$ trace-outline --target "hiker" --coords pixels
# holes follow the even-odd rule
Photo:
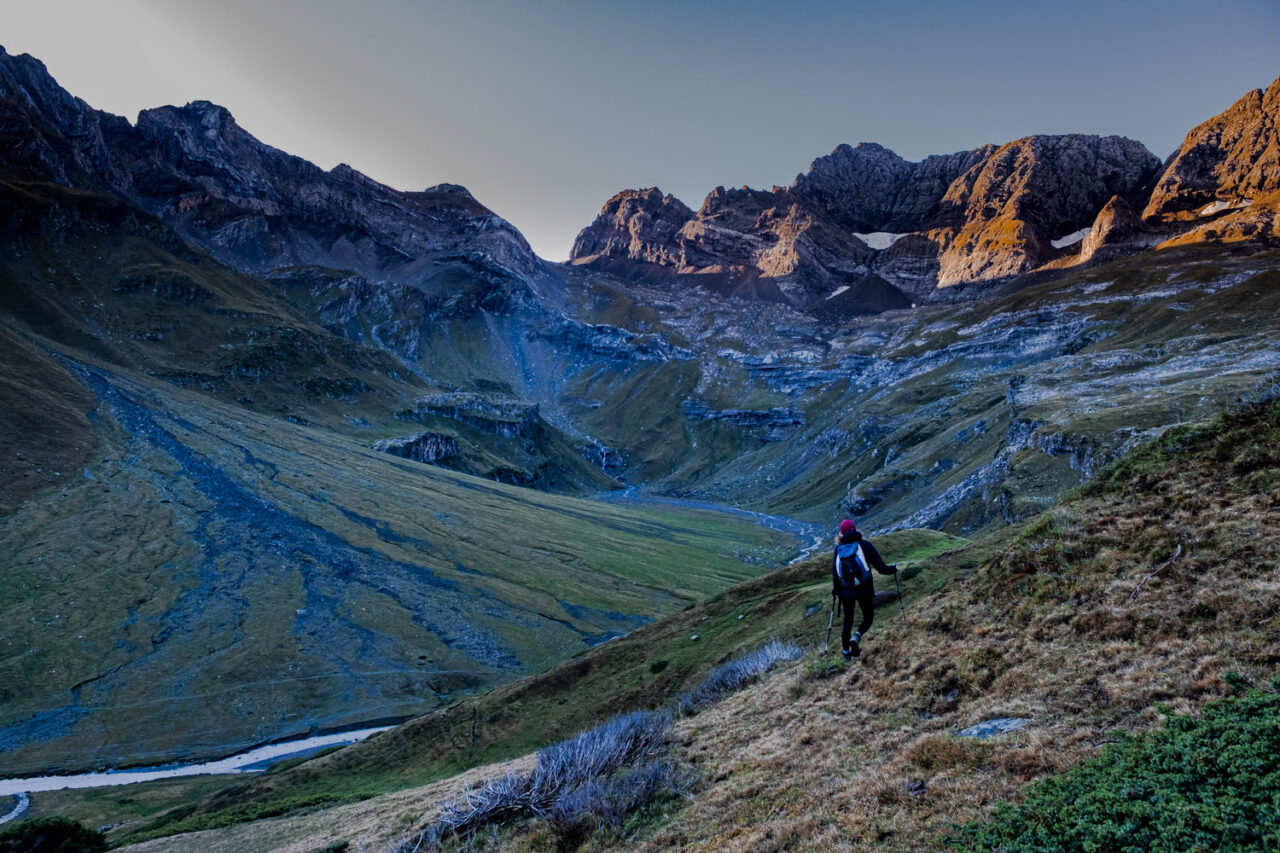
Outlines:
[[[872,624],[874,612],[874,593],[871,568],[885,575],[897,574],[897,566],[886,564],[874,546],[863,537],[852,520],[845,519],[841,523],[832,569],[833,597],[839,597],[843,610],[843,620],[841,636],[843,655],[846,660],[860,655],[860,640]],[[857,631],[851,634],[855,601],[861,610],[862,618]]]

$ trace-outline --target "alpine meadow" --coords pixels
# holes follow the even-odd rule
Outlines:
[[[61,86],[39,58],[0,52],[0,851],[630,851],[1255,851],[1280,847],[1280,78],[1220,104],[1165,158],[1123,135],[1038,134],[910,160],[877,143],[838,144],[786,186],[713,188],[697,208],[655,186],[621,189],[579,230],[563,263],[541,258],[520,230],[456,183],[400,191],[344,164],[327,169],[267,144],[209,100],[143,110],[133,121],[95,108]]]

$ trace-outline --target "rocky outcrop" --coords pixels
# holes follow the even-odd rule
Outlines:
[[[1102,261],[1122,256],[1155,244],[1159,240],[1155,232],[1145,224],[1129,204],[1121,196],[1113,196],[1099,213],[1080,247],[1080,261]]]
[[[685,266],[682,248],[677,237],[683,227],[695,214],[678,199],[654,187],[641,190],[626,190],[609,199],[594,222],[578,234],[571,251],[571,257],[584,263],[602,258],[627,260],[670,267]]]
[[[996,146],[989,145],[949,155],[933,155],[918,163],[908,162],[882,145],[861,142],[858,146],[840,145],[832,153],[813,162],[808,173],[797,176],[792,188],[795,195],[824,212],[841,227],[856,232],[911,232],[925,229],[931,213],[955,180],[994,151]]]
[[[497,399],[471,392],[447,392],[421,396],[410,407],[395,413],[398,419],[427,427],[413,434],[382,439],[372,446],[376,450],[488,479],[540,490],[579,495],[620,488],[606,469],[618,470],[622,462],[616,451],[587,437],[572,438],[542,417],[539,406],[512,399]]]
[[[1173,236],[1158,245],[1163,248],[1209,242],[1216,243],[1248,243],[1270,246],[1280,245],[1280,192],[1274,192],[1254,198],[1251,203],[1240,208],[1228,209],[1207,217],[1205,221],[1191,223],[1191,228]]]
[[[1145,219],[1162,221],[1199,219],[1248,205],[1255,198],[1280,191],[1280,81],[1279,77],[1268,89],[1249,92],[1224,112],[1204,122],[1189,132],[1178,151],[1174,153],[1159,180],[1143,213]]]
[[[484,433],[494,434],[506,438],[529,437],[542,421],[537,405],[511,400],[496,400],[469,391],[428,395],[417,399],[412,407],[396,412],[396,417],[401,420],[429,423],[432,416],[464,424]]]
[[[379,440],[371,446],[375,450],[426,464],[439,465],[446,467],[460,456],[460,449],[456,438],[428,431],[424,431],[413,435]]]
[[[654,334],[637,334],[621,328],[605,324],[587,324],[566,320],[538,332],[539,337],[549,341],[570,352],[589,353],[594,356],[625,362],[664,362],[676,360],[688,360],[695,357],[694,352],[673,345],[662,336]]]
[[[682,413],[691,420],[723,422],[752,432],[759,440],[769,442],[786,440],[794,429],[805,424],[804,412],[787,407],[777,407],[766,410],[732,409],[714,409],[703,403],[685,399],[681,404]]]
[[[1115,195],[1127,196],[1136,193],[1154,177],[1160,161],[1138,142],[1117,136],[1101,137],[1072,134],[1061,136],[1031,136],[1003,145],[980,164],[971,168],[948,189],[934,217],[931,234],[941,247],[938,287],[968,282],[1007,278],[1032,270],[1051,255],[1053,239],[1090,226],[1105,203]]]
[[[932,155],[915,164],[907,181],[899,190],[888,218],[877,230],[892,232],[914,232],[930,227],[931,217],[953,183],[977,164],[984,163],[997,148],[989,144],[970,150],[947,155]]]

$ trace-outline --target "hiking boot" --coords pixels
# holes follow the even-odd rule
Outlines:
[[[860,642],[861,636],[860,632],[855,632],[851,639],[850,649],[847,656],[854,657],[860,657]]]
[[[843,657],[846,661],[851,659],[855,655],[850,649],[846,649],[841,652]]]

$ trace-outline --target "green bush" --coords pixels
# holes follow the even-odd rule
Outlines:
[[[962,827],[944,839],[952,849],[1001,851],[1005,853],[1049,853],[1056,851],[1116,851],[1120,853],[1244,853],[1261,850],[1280,850],[1280,696],[1254,689],[1204,706],[1201,717],[1173,716],[1162,729],[1145,737],[1130,737],[1069,773],[1029,786],[1023,805],[1000,804],[987,820]]]
[[[375,795],[368,792],[356,792],[349,794],[318,793],[310,795],[298,795],[262,802],[247,802],[209,813],[193,813],[193,807],[181,807],[164,814],[127,835],[122,841],[132,844],[170,835],[224,827],[229,825],[313,810],[370,798]]]
[[[314,853],[349,853],[350,849],[350,841],[338,841],[318,850]]]
[[[849,662],[842,657],[835,657],[820,655],[811,655],[806,661],[802,670],[802,677],[806,680],[820,680],[830,678],[844,673],[848,670]]]
[[[61,817],[48,817],[20,821],[0,829],[0,853],[99,853],[108,849],[107,841],[101,832],[89,829],[75,821]]]

